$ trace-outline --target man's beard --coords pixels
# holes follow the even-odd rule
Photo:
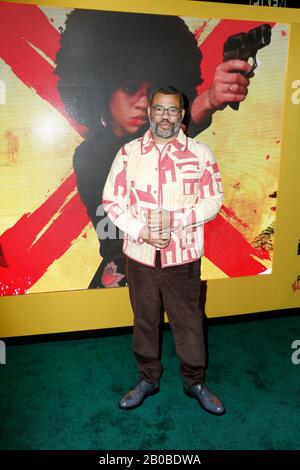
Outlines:
[[[160,121],[160,123],[156,123],[151,120],[151,118],[149,119],[150,125],[150,127],[153,133],[157,136],[164,139],[168,139],[168,138],[177,136],[181,127],[181,120],[175,123],[171,123],[170,121],[164,120],[165,121],[169,122],[172,126],[168,129],[164,129],[166,130],[159,128],[159,124],[164,121]]]

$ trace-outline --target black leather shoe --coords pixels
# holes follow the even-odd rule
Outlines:
[[[132,409],[142,405],[145,398],[151,395],[155,395],[159,390],[159,383],[152,384],[144,380],[139,380],[135,387],[126,394],[121,400],[119,404],[119,408],[126,410]]]
[[[225,413],[224,407],[220,399],[209,390],[207,386],[203,384],[199,384],[191,386],[184,384],[184,393],[190,397],[195,398],[200,404],[203,409],[213,414],[217,415],[221,415]]]

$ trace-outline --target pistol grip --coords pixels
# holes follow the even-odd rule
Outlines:
[[[235,71],[235,73],[239,73],[244,76],[246,77],[251,76],[251,75],[253,71],[257,67],[256,56],[253,57],[254,62],[252,68],[247,72],[243,72]],[[234,110],[239,110],[239,108],[240,102],[231,102],[227,104]]]
[[[234,110],[238,110],[239,108],[240,102],[231,102],[227,104]]]

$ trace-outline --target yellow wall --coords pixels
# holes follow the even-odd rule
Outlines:
[[[40,5],[102,9],[122,11],[169,14],[199,17],[211,17],[265,21],[272,21],[290,24],[288,67],[286,79],[282,142],[273,266],[273,274],[267,275],[227,279],[209,280],[207,286],[206,314],[210,317],[224,316],[300,306],[300,290],[294,290],[295,282],[300,274],[300,256],[297,256],[297,248],[300,237],[300,193],[299,186],[300,164],[300,123],[299,116],[300,104],[293,103],[292,96],[295,92],[293,85],[300,77],[299,47],[300,41],[300,10],[290,9],[206,3],[200,2],[167,0],[163,2],[153,1],[74,1],[45,0],[36,2],[24,1],[18,3],[34,3]],[[0,336],[3,337],[95,329],[132,325],[132,317],[127,288],[56,292],[5,297],[0,298],[1,319]]]

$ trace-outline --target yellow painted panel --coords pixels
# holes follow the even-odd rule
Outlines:
[[[167,0],[163,2],[145,1],[67,1],[49,0],[45,2],[18,2],[61,7],[79,7],[99,9],[113,9],[119,11],[125,11],[207,17],[270,21],[290,24],[288,63],[284,95],[285,99],[282,126],[279,186],[277,204],[276,232],[273,265],[273,274],[240,278],[211,280],[207,281],[207,294],[206,313],[208,317],[224,316],[300,306],[300,284],[297,280],[300,273],[300,256],[296,255],[300,234],[300,195],[299,186],[300,164],[300,126],[299,111],[300,99],[296,89],[300,86],[300,64],[299,60],[300,28],[300,10],[291,9],[190,2]],[[85,290],[45,293],[35,293],[28,295],[5,297],[0,298],[1,319],[0,336],[3,337],[106,328],[131,325],[132,317],[127,288],[107,289]],[[276,75],[270,86],[276,86]]]

